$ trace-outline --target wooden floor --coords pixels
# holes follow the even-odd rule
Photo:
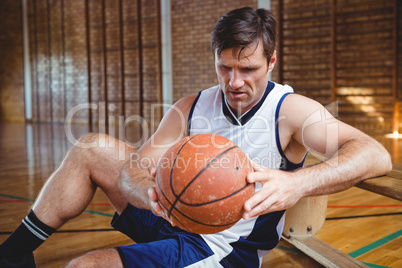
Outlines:
[[[65,134],[63,125],[55,125],[39,124],[27,125],[19,123],[0,123],[0,130],[0,239],[0,243],[17,227],[25,216],[47,178],[60,162],[71,145]],[[346,191],[329,196],[326,222],[317,236],[322,240],[350,255],[370,267],[402,267],[402,206],[401,202],[356,188],[352,188]],[[98,191],[87,211],[77,218],[68,223],[52,236],[34,253],[38,267],[59,267],[71,259],[91,250],[99,248],[107,248],[132,243],[129,239],[108,227],[114,210],[107,204],[105,196]],[[263,267],[320,267],[319,265],[285,242],[281,241],[277,247],[264,259]],[[388,149],[392,156],[394,164],[402,164],[402,139],[396,140],[379,136],[375,136]],[[75,127],[72,136],[76,138],[89,130],[85,127]]]

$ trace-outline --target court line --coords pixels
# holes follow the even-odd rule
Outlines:
[[[93,214],[105,216],[109,217],[113,217],[115,215],[113,214],[105,213],[89,210],[88,210],[83,211],[89,213]]]
[[[88,205],[97,206],[111,206],[111,204],[109,203],[91,203]]]
[[[1,197],[3,197],[19,200],[29,202],[34,202],[35,200],[24,198],[10,195],[4,194],[0,194]]]
[[[3,197],[10,198],[16,200],[28,202],[35,202],[35,200],[19,197],[0,193],[0,196]],[[114,215],[112,214],[100,212],[95,211],[91,210],[85,210],[84,212],[90,213],[93,214],[105,216],[109,217],[113,217]]]
[[[0,199],[0,202],[9,203],[22,203],[31,202],[29,201],[24,200],[10,199]]]
[[[339,206],[339,205],[336,206],[328,205],[327,208],[374,208],[381,207],[379,208],[390,207],[402,207],[402,204],[388,204],[386,205],[343,205]]]
[[[384,266],[370,263],[364,262],[360,262],[362,263],[369,267],[374,268],[392,268],[388,266]]]
[[[337,217],[329,217],[325,219],[327,220],[332,220],[349,219],[359,218],[368,217],[374,217],[387,216],[402,215],[402,212],[396,212],[394,213],[386,213],[378,214],[360,215],[347,216]]]
[[[117,230],[110,228],[106,228],[108,229],[93,229],[73,230],[58,230],[54,233],[77,233],[96,232],[102,232],[113,231],[117,231]],[[274,248],[281,250],[297,253],[301,254],[305,254],[303,252],[298,249],[281,246],[277,246]],[[390,267],[378,265],[365,262],[361,262],[364,264],[372,268],[388,268]],[[9,235],[13,232],[0,232],[0,235]]]
[[[9,196],[1,194],[0,195],[1,196],[7,197],[10,199],[0,199],[0,202],[33,202],[36,200],[25,199],[13,196]],[[111,206],[111,204],[109,203],[90,203],[89,206]]]
[[[353,252],[349,253],[349,256],[356,258],[364,254],[381,246],[397,238],[402,235],[402,230],[400,230],[396,232],[378,240]]]
[[[327,220],[332,220],[349,219],[367,217],[389,216],[396,215],[401,215],[402,213],[402,212],[398,212],[394,213],[375,214],[365,215],[346,216],[342,217],[331,217],[325,219]],[[9,198],[11,199],[9,200],[0,199],[0,202],[34,202],[35,200],[28,199],[9,195],[1,194],[0,195],[1,196]],[[115,216],[112,214],[99,212],[91,210],[86,210],[83,212],[110,217],[111,217]],[[108,203],[91,203],[88,205],[97,206],[112,206]],[[377,205],[380,207],[385,207],[390,206],[392,207],[399,206],[401,205]],[[357,206],[346,206],[349,207],[359,207]],[[337,206],[340,207],[345,207],[343,206]],[[370,206],[368,207],[372,207],[374,206]],[[364,206],[359,206],[362,207]]]
[[[54,233],[76,233],[93,232],[99,232],[114,231],[118,231],[118,230],[111,228],[105,228],[101,229],[80,229],[62,230],[58,230]],[[5,231],[7,232],[0,232],[0,235],[9,235],[13,232],[9,231]]]
[[[56,233],[68,233],[85,232],[101,232],[114,231],[118,231],[118,230],[111,228],[104,228],[100,229],[80,229],[64,230],[57,230]]]
[[[327,208],[377,208],[396,207],[402,207],[402,204],[385,204],[383,205],[380,204],[376,205],[328,205]],[[35,200],[28,199],[9,195],[4,194],[0,194],[0,196],[6,197],[10,198],[14,200],[0,199],[0,202],[19,202],[17,200],[29,202],[34,202]],[[109,203],[91,203],[88,205],[95,206],[111,206],[111,204]]]
[[[349,256],[355,258],[362,255],[383,245],[397,238],[402,235],[402,230],[400,230],[395,233],[388,236],[370,244],[349,254]],[[3,197],[19,200],[29,202],[34,202],[35,200],[19,197],[10,195],[2,194],[0,192],[0,196]],[[105,213],[89,210],[85,210],[84,212],[100,215],[104,216],[113,217],[112,214]],[[376,268],[387,267],[368,263],[363,263],[370,267]],[[293,249],[280,246],[279,245],[278,249],[286,250],[295,252],[299,252]],[[100,205],[106,205],[106,203],[93,203]],[[372,216],[377,216],[375,215],[362,215],[367,217]],[[359,207],[357,206],[347,206],[350,207]],[[67,230],[63,230],[66,232],[70,232]],[[1,235],[5,232],[0,232]],[[63,232],[62,230],[56,232]],[[106,229],[109,230],[115,230],[113,229]],[[358,217],[363,217],[361,216],[355,216]],[[396,214],[401,214],[400,212]],[[383,205],[386,206],[388,205]],[[327,218],[330,219],[332,218]]]

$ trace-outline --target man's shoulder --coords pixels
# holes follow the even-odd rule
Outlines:
[[[184,105],[185,106],[189,104],[192,104],[201,94],[204,96],[213,94],[220,90],[220,86],[218,85],[199,91],[197,94],[194,94],[183,97],[176,102],[175,104],[176,106],[180,106]]]
[[[279,92],[283,94],[287,93],[290,92],[288,93],[293,93],[294,91],[292,87],[290,85],[286,84],[280,84],[275,82],[271,82],[274,83],[274,87],[273,90],[277,92]]]
[[[197,95],[195,94],[193,95],[189,95],[182,98],[177,101],[174,105],[177,108],[183,111],[185,111],[190,110],[192,105],[196,99],[197,97]]]
[[[207,95],[212,95],[218,93],[216,92],[220,92],[220,86],[218,85],[202,90],[201,92],[200,90],[200,94]]]

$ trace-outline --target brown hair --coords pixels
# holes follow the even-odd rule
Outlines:
[[[211,37],[211,44],[212,52],[217,53],[218,57],[224,49],[231,48],[240,47],[238,58],[244,48],[261,40],[263,44],[264,52],[269,62],[275,48],[276,30],[276,23],[271,12],[265,9],[254,9],[250,7],[243,7],[245,8],[236,9],[229,12],[222,16],[215,25]]]

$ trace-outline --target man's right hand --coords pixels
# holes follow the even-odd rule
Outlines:
[[[176,226],[175,225],[171,219],[170,219],[166,213],[166,211],[164,210],[159,202],[158,197],[156,192],[155,187],[150,187],[148,190],[148,195],[150,200],[150,204],[152,212],[157,216],[162,217],[169,222],[172,226]],[[156,170],[156,169],[152,167],[151,174],[155,182]]]

